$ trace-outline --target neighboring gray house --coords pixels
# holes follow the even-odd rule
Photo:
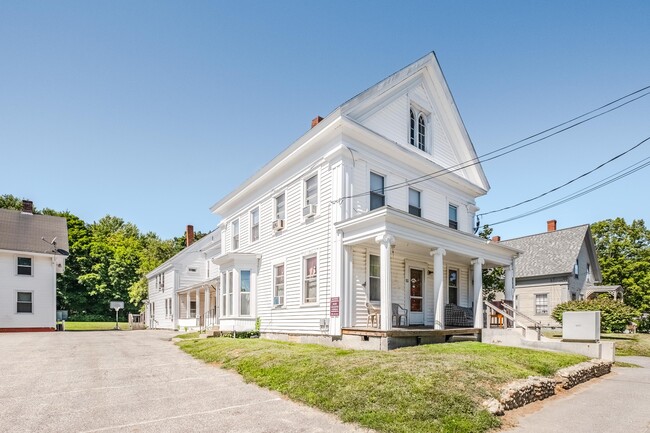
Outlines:
[[[60,250],[68,250],[68,237],[66,219],[61,217],[33,214],[33,206],[31,202],[23,201],[23,211],[0,209],[0,332],[13,331],[47,331],[54,330],[56,323],[56,275],[64,271],[65,257]]]
[[[623,296],[621,286],[597,286],[602,277],[592,236],[589,225],[585,225],[557,230],[557,220],[549,220],[547,224],[547,232],[500,242],[504,245],[523,251],[522,255],[515,260],[515,306],[520,312],[540,321],[547,326],[560,326],[549,316],[556,305],[572,300],[591,298],[601,293],[611,293],[615,299]]]

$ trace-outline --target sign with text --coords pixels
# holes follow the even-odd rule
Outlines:
[[[339,313],[340,299],[339,297],[332,297],[330,300],[330,317],[339,317]]]

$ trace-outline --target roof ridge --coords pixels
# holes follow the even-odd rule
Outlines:
[[[537,236],[539,236],[556,233],[570,230],[574,230],[580,228],[586,227],[590,227],[590,224],[583,224],[577,226],[569,227],[552,231],[549,231],[537,233],[529,235],[520,236],[515,238],[508,239],[500,241],[501,242],[507,242]]]

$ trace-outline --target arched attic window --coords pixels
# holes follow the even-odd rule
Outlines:
[[[409,143],[414,146],[416,145],[416,135],[415,116],[414,112],[411,108],[410,113],[410,128]]]
[[[419,149],[424,151],[425,149],[425,133],[426,135],[425,121],[424,117],[421,113],[418,119],[418,147]]]

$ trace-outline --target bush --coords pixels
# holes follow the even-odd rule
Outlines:
[[[646,333],[650,333],[650,315],[646,315],[634,321],[637,323],[637,332]]]
[[[115,322],[115,315],[90,314],[86,313],[75,313],[70,315],[67,321],[76,322]],[[122,319],[122,317],[119,318]]]
[[[261,332],[257,331],[242,331],[234,333],[230,332],[226,332],[222,333],[222,337],[233,338],[241,339],[254,338],[259,338]]]
[[[571,301],[557,305],[554,309],[551,315],[557,322],[562,323],[562,314],[566,311],[601,311],[601,332],[609,333],[610,332],[623,332],[630,321],[639,316],[638,312],[631,307],[626,305],[621,302],[605,297],[589,300]]]

